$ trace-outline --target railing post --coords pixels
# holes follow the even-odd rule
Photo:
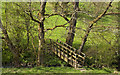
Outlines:
[[[77,68],[77,64],[76,55],[75,53],[75,70]]]
[[[57,39],[57,41],[56,42],[50,39],[50,43],[52,50],[52,52],[53,50],[55,54],[68,63],[75,68],[75,69],[79,67],[80,63],[78,63],[83,61],[84,63],[85,59],[84,61],[85,54],[81,52],[79,53],[81,54],[78,53],[76,49],[70,46],[65,43],[64,43]],[[81,60],[77,59],[79,58],[83,59]]]

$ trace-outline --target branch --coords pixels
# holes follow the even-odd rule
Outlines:
[[[116,26],[106,26],[100,25],[102,26],[93,26],[93,28],[103,28],[101,27],[105,28],[109,28],[118,29],[120,27]]]
[[[68,22],[64,24],[62,25],[56,25],[55,27],[46,29],[45,31],[49,30],[53,30],[59,27],[65,27],[66,24],[70,23],[70,21],[68,21]]]
[[[58,14],[62,17],[67,21],[68,21],[70,20],[66,17],[65,16],[65,15]]]
[[[30,15],[29,15],[33,21],[38,22],[36,23],[40,23],[38,20],[34,19],[31,11],[30,10]]]
[[[58,27],[65,27],[65,25],[56,25],[56,26],[52,28],[48,28],[47,30],[53,30]]]
[[[36,22],[40,24],[41,23],[37,20],[33,18],[31,7],[31,1],[29,4],[29,10],[31,19]]]
[[[108,11],[109,7],[111,7],[112,2],[113,0],[109,3],[109,4],[104,12],[95,19],[92,21],[90,23],[86,31],[85,35],[82,40],[82,42],[78,50],[78,52],[81,52],[82,51],[86,41],[87,41],[87,38],[92,28],[93,24],[97,22],[99,20],[104,16],[105,16],[106,12]]]
[[[20,8],[22,8],[23,12],[25,12],[27,15],[30,16],[33,21],[37,22],[37,23],[40,23],[39,21],[33,18],[32,12],[31,9],[28,11],[25,10],[22,6],[20,6],[19,4],[15,3],[16,5],[19,6]],[[28,13],[28,12],[30,12]],[[30,5],[31,6],[31,5]],[[30,14],[29,14],[30,13]]]
[[[80,27],[76,27],[76,29],[80,29],[86,32],[86,30]]]
[[[72,18],[73,19],[75,18],[73,17],[76,12],[76,10],[72,15],[71,19],[67,21],[68,22],[62,25],[56,25],[55,27],[46,29],[45,31],[49,30],[53,30],[58,27],[66,27],[64,26],[71,22]],[[56,15],[58,14],[54,14],[52,15]],[[59,13],[59,15],[60,15],[60,14]],[[62,15],[61,14],[61,16],[62,16]]]
[[[109,45],[111,45],[111,41],[109,42],[103,35],[99,34],[97,35],[101,36]]]
[[[62,17],[67,21],[69,21],[69,20],[65,15],[59,14],[54,14],[48,15],[50,14],[44,14],[48,16],[48,18],[52,16],[58,15]]]
[[[106,15],[119,15],[120,13],[120,12],[110,12],[108,13],[104,14]]]
[[[92,27],[94,23],[95,23],[104,16],[105,16],[107,11],[111,5],[112,2],[110,2],[105,11],[95,19],[92,21],[91,22],[90,27]]]

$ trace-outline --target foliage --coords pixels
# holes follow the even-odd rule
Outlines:
[[[38,24],[33,21],[30,18],[26,13],[29,13],[29,3],[3,3],[2,7],[2,20],[3,26],[5,26],[7,30],[9,36],[11,40],[16,47],[17,49],[20,53],[20,59],[21,63],[29,63],[36,64],[37,60],[36,59],[36,55],[33,51],[38,52],[38,32],[37,30]],[[116,63],[118,57],[120,56],[116,55],[117,51],[117,47],[118,47],[116,43],[117,42],[116,38],[117,39],[116,35],[118,35],[117,32],[117,27],[118,23],[117,20],[117,16],[113,15],[107,15],[102,18],[96,23],[92,29],[91,33],[89,35],[86,43],[83,50],[86,55],[86,57],[85,66],[97,68],[101,68],[102,66],[107,67],[111,67],[115,68],[117,67]],[[107,3],[84,3],[80,2],[79,5],[80,13],[78,13],[78,18],[76,27],[76,31],[74,40],[73,45],[76,49],[78,49],[80,45],[82,39],[88,26],[90,21],[91,21],[95,18],[102,13],[107,5]],[[14,72],[31,73],[35,72],[40,73],[50,72],[61,73],[66,72],[65,69],[69,69],[67,73],[76,72],[80,73],[79,72],[78,70],[69,70],[72,68],[61,68],[57,67],[56,70],[52,67],[48,68],[50,67],[42,68],[40,66],[39,70],[35,70],[39,68],[30,68],[30,70],[27,68],[18,70],[17,68],[12,69],[12,71],[7,68],[7,70],[3,68],[3,72],[6,73],[5,70],[8,72]],[[45,34],[45,39],[51,39],[56,40],[58,39],[64,42],[67,36],[69,24],[67,24],[66,27],[60,27],[55,29],[51,31],[46,31]],[[46,52],[45,57],[44,55],[45,60],[44,62],[45,66],[52,66],[57,65],[55,66],[63,65],[67,65],[67,63],[61,60],[50,51],[51,52],[48,51],[46,46],[44,46]],[[62,13],[62,9],[58,4],[58,10],[57,12],[53,12],[55,3],[47,3],[46,10],[46,14],[53,14],[58,13],[67,14],[65,15],[69,20],[71,17],[72,12],[73,14],[73,5],[74,4],[70,3],[67,4],[68,8],[63,9],[68,13]],[[62,17],[58,15],[53,15],[55,16],[46,17],[44,22],[45,26],[45,30],[48,28],[52,28],[57,25],[62,25],[68,22]],[[6,61],[8,63],[13,61],[12,58],[13,57],[11,52],[7,45],[3,42],[3,47],[2,45],[3,51],[3,56],[2,54],[3,59],[2,63],[5,65]],[[38,20],[37,15],[39,11],[40,4],[36,2],[32,2],[32,9],[33,17]],[[88,73],[111,73],[111,71],[107,69],[105,69],[100,71],[96,70],[89,70]],[[113,3],[113,4],[109,11],[110,12],[114,11],[117,12],[117,3]],[[26,43],[28,42],[27,37],[27,23],[29,26],[28,25],[29,33],[29,45]],[[35,51],[32,44],[33,42],[35,46]],[[15,4],[19,4],[21,6],[19,6]],[[30,19],[28,22],[26,19]]]
[[[5,59],[3,60],[2,61],[2,65],[7,66],[10,64],[12,64],[12,60],[13,62],[12,58],[12,54],[9,50],[8,46],[5,45],[1,47],[3,48],[2,51],[2,59]],[[4,42],[1,43],[4,44]]]

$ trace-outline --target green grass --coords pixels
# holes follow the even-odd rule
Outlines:
[[[36,67],[32,68],[4,68],[2,69],[2,73],[113,73],[113,70],[109,69],[87,69],[84,71],[80,71],[79,69],[77,70],[73,68],[69,67]]]

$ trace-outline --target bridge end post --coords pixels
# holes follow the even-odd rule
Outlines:
[[[75,70],[77,68],[77,64],[76,53],[75,56]]]

